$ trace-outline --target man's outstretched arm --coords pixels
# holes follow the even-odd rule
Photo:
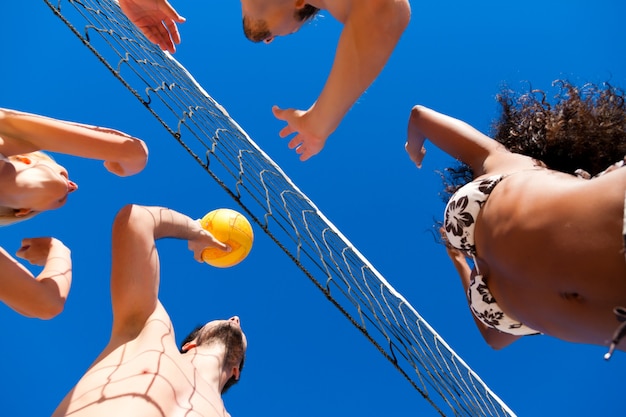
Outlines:
[[[410,20],[410,6],[407,0],[337,0],[318,3],[344,25],[338,44],[333,65],[324,87],[317,101],[307,111],[273,108],[274,115],[288,124],[280,133],[281,138],[296,132],[296,136],[289,142],[289,148],[296,148],[301,160],[305,160],[321,151],[329,135],[333,133],[351,107],[382,71]],[[312,5],[317,6],[317,2],[311,1]]]
[[[207,247],[218,247],[227,251],[228,248],[200,226],[199,222],[183,214],[167,208],[127,205],[119,211],[113,223],[112,243],[111,293],[114,319],[113,324],[113,334],[123,334],[133,337],[141,331],[146,321],[158,306],[158,294],[160,279],[159,259],[156,246],[156,241],[163,238],[173,238],[187,240],[196,260],[201,261],[202,250]]]

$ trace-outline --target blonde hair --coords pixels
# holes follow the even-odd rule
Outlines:
[[[30,219],[41,212],[33,211],[23,216],[19,217],[15,215],[19,209],[4,206],[0,206],[0,226],[6,226]],[[36,151],[24,154],[13,155],[6,158],[10,161],[19,160],[20,157],[26,156],[34,160],[56,162],[53,158],[44,152],[40,151]]]

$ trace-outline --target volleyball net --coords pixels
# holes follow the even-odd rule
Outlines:
[[[43,0],[49,7],[131,93],[143,104],[171,135],[240,206],[255,223],[278,245],[327,298],[393,365],[440,415],[469,416],[514,416],[513,412],[501,401],[418,313],[359,252],[270,158],[199,84],[187,70],[170,55],[148,41],[124,15],[115,0]]]

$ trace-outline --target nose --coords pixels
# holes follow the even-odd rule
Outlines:
[[[71,193],[77,190],[78,189],[78,185],[74,182],[72,181],[68,181],[68,192]]]
[[[229,321],[236,323],[238,325],[240,325],[240,318],[238,316],[234,316],[230,318]]]

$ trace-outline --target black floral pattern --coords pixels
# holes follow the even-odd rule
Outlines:
[[[445,226],[445,230],[451,233],[455,236],[463,236],[464,229],[472,225],[475,221],[473,215],[469,212],[465,211],[468,205],[469,199],[466,195],[456,200],[451,201],[446,208],[445,219],[446,219]]]
[[[465,252],[470,256],[476,253],[474,242],[474,229],[477,214],[482,208],[490,194],[497,184],[502,180],[503,176],[498,175],[467,184],[464,192],[460,190],[451,198],[446,207],[444,218],[444,227],[450,244],[454,247]]]
[[[504,318],[504,314],[502,311],[490,309],[487,309],[477,314],[477,316],[482,322],[491,327],[497,329],[500,325],[500,321]]]
[[[482,322],[486,325],[502,332],[517,335],[523,335],[538,334],[538,332],[519,322],[512,319],[501,310],[497,302],[489,290],[486,277],[476,273],[471,279],[467,294],[469,304],[474,315]]]
[[[481,180],[479,183],[478,189],[485,194],[485,197],[486,197],[491,194],[491,193],[495,187],[504,177],[503,176],[500,176],[496,177],[492,177],[485,179]],[[485,199],[482,203],[484,204]]]
[[[476,290],[482,297],[483,302],[487,304],[497,304],[494,297],[492,295],[485,281],[483,281],[476,286]]]
[[[486,202],[493,190],[505,176],[497,175],[467,184],[450,199],[446,208],[444,226],[449,243],[454,247],[465,252],[470,256],[474,258],[476,254],[476,249],[474,243],[474,230],[476,217]],[[486,277],[476,271],[471,280],[467,293],[469,304],[476,317],[486,325],[503,332],[518,335],[538,334],[536,331],[509,317],[502,311],[489,289]]]

